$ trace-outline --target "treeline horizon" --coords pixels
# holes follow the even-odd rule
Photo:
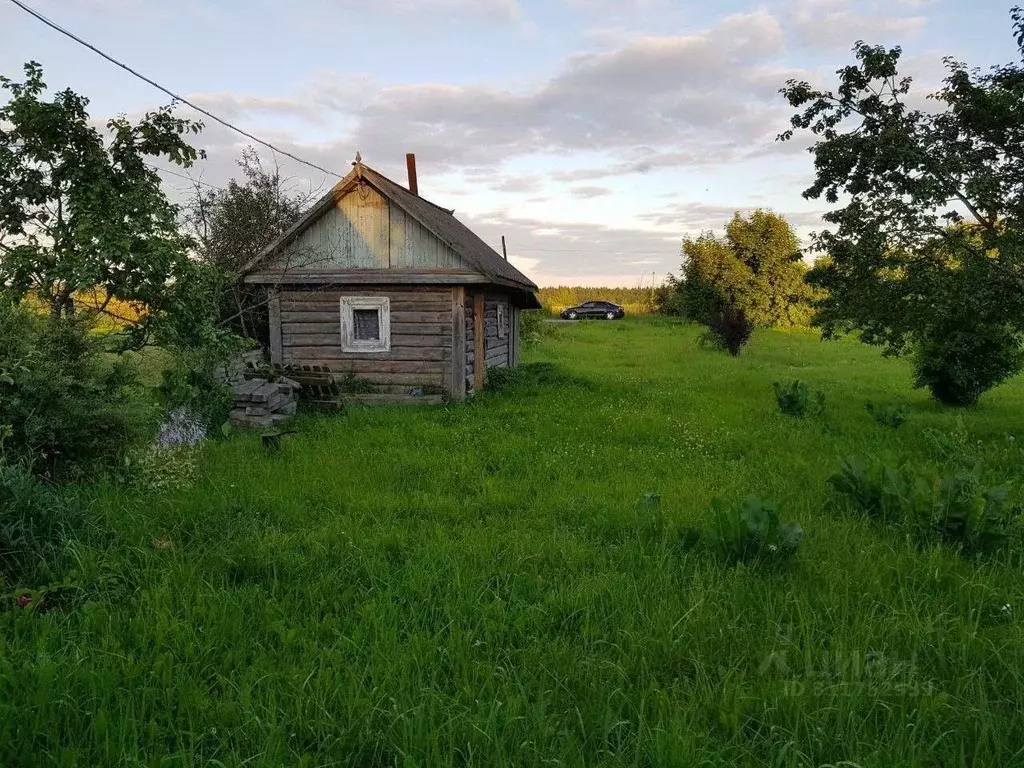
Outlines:
[[[544,309],[549,312],[558,313],[569,307],[575,306],[586,301],[610,301],[623,307],[627,313],[642,314],[653,314],[656,310],[654,292],[651,287],[556,286],[549,286],[538,289],[537,296]]]

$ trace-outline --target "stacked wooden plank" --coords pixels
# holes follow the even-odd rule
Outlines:
[[[297,395],[298,383],[285,379],[274,381],[254,377],[233,387],[234,407],[230,414],[230,422],[236,426],[266,428],[278,427],[290,421],[297,411]]]
[[[215,369],[214,374],[219,381],[229,384],[236,384],[241,382],[256,370],[263,366],[264,360],[264,354],[262,349],[256,349],[244,353],[224,362]]]

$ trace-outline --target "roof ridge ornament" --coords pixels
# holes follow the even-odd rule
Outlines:
[[[357,151],[355,156],[355,160],[352,164],[355,169],[357,177],[361,179],[363,178],[363,173],[364,167],[362,160],[361,152]]]

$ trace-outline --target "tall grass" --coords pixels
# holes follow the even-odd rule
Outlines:
[[[548,363],[467,405],[417,409],[353,408],[344,416],[307,417],[278,453],[266,453],[255,435],[208,446],[196,485],[159,498],[100,488],[91,510],[111,536],[105,544],[70,544],[68,571],[50,613],[6,605],[0,615],[0,764],[22,766],[314,766],[600,766],[1013,766],[1024,761],[1024,627],[1024,581],[1019,550],[993,560],[970,561],[940,547],[922,549],[892,531],[833,510],[826,482],[849,454],[941,460],[945,452],[972,451],[1003,475],[1021,474],[1021,450],[1007,435],[1024,431],[1024,381],[995,390],[974,411],[951,413],[910,389],[907,367],[855,342],[823,343],[806,334],[759,332],[741,359],[698,348],[692,326],[630,321],[562,327],[526,354],[529,363]],[[704,513],[714,496],[738,502],[750,495],[778,500],[779,518],[799,524],[807,534],[794,562],[783,570],[729,564],[686,541],[687,528],[707,529]],[[829,423],[788,418],[776,409],[771,382],[799,377],[828,395]],[[899,431],[875,425],[863,403],[905,401],[914,415]]]

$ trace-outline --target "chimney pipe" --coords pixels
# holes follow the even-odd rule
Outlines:
[[[411,193],[418,196],[418,184],[415,154],[410,153],[406,155],[408,174],[409,184],[409,189]]]

